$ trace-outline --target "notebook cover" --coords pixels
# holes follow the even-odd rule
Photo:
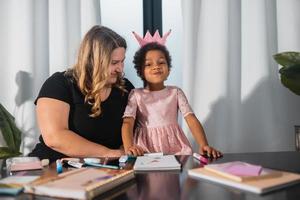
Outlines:
[[[240,181],[244,181],[249,180],[266,178],[282,176],[280,172],[275,170],[264,168],[261,166],[239,161],[232,161],[234,162],[229,162],[217,164],[209,164],[204,166],[205,169],[218,174],[226,177],[233,180]]]
[[[137,158],[134,165],[134,170],[139,171],[155,171],[174,170],[179,170],[181,169],[181,165],[176,159],[174,155],[166,155],[160,156],[141,156],[137,157]]]

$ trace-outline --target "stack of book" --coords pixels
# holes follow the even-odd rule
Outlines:
[[[39,176],[10,176],[0,179],[0,194],[9,195],[16,195],[23,191],[25,185],[39,178]]]
[[[43,168],[41,160],[37,157],[29,157],[23,156],[21,157],[16,157],[8,158],[6,161],[7,170],[10,172],[26,170],[34,170],[41,169]]]
[[[300,174],[297,174],[288,172],[269,169],[261,166],[255,165],[249,163],[237,161],[218,164],[213,164],[205,165],[204,167],[192,169],[187,172],[192,177],[198,178],[221,184],[229,186],[243,190],[261,194],[293,184],[300,182]]]

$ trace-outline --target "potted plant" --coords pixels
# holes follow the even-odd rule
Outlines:
[[[273,55],[273,56],[276,62],[282,66],[282,68],[280,68],[279,72],[281,76],[281,81],[283,85],[289,89],[294,93],[297,95],[300,95],[300,52],[283,52]]]
[[[297,95],[300,95],[300,52],[284,52],[273,55],[273,56],[277,63],[281,65],[283,67],[281,68],[280,68],[279,72],[281,76],[281,81],[284,86]],[[300,152],[300,126],[296,124],[295,129],[295,142],[296,150]]]
[[[5,141],[7,145],[7,147],[0,147],[0,158],[6,158],[20,155],[21,153],[19,152],[21,141],[21,132],[17,127],[14,120],[14,118],[0,103],[0,133],[2,133],[3,138]]]

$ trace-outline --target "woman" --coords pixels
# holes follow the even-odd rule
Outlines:
[[[80,47],[77,62],[74,67],[64,72],[58,72],[49,77],[43,85],[36,100],[37,121],[41,132],[40,142],[28,156],[37,156],[42,159],[49,158],[51,162],[63,157],[118,157],[123,154],[121,134],[122,116],[127,103],[128,95],[133,86],[127,79],[123,79],[123,71],[126,47],[127,47],[125,39],[107,27],[101,26],[94,26],[85,36]]]

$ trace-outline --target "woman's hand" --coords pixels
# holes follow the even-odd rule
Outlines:
[[[125,151],[126,154],[136,156],[141,156],[145,153],[144,152],[143,148],[137,145],[134,145],[130,147]]]
[[[209,157],[218,158],[222,156],[222,153],[219,151],[215,149],[214,148],[207,145],[203,146],[202,145],[199,149],[200,156],[201,155],[207,155]]]
[[[122,149],[111,149],[107,151],[109,152],[104,156],[109,157],[122,157],[120,156],[124,155],[124,150]]]

